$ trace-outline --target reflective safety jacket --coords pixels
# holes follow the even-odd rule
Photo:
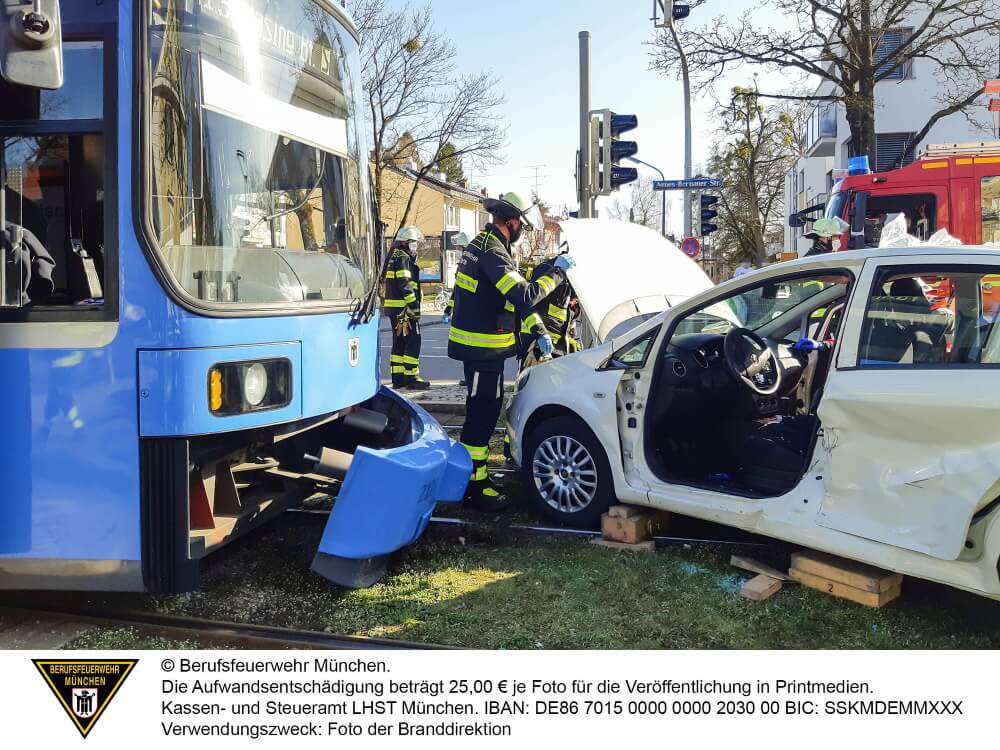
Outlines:
[[[405,308],[415,313],[419,313],[422,295],[420,287],[420,271],[415,257],[402,248],[394,248],[390,255],[385,276],[385,298],[383,302],[383,307],[386,313],[392,315],[399,315]]]
[[[466,248],[458,264],[451,308],[452,320],[449,334],[448,357],[463,361],[501,360],[517,355],[517,344],[515,333],[516,320],[522,320],[531,314],[532,308],[564,281],[565,277],[561,269],[553,268],[550,274],[530,283],[520,274],[509,250],[509,245],[495,225],[489,224]],[[539,319],[534,334],[539,335],[546,330]]]
[[[561,354],[570,353],[580,348],[579,343],[569,335],[575,316],[569,308],[569,302],[572,295],[572,288],[568,280],[564,276],[552,292],[535,305],[529,315],[522,319],[519,329],[519,342],[521,355],[525,355],[536,338],[534,332],[540,324],[551,336],[556,352]],[[531,282],[555,281],[554,257],[543,261],[534,268],[530,278]]]

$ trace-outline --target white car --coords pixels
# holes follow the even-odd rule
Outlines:
[[[774,265],[713,287],[587,350],[530,369],[521,374],[506,417],[513,461],[522,466],[531,498],[552,518],[591,526],[614,501],[648,506],[726,524],[1000,599],[1000,323],[984,298],[1000,267],[1000,253],[990,248],[950,247],[865,250],[831,254]],[[953,295],[946,305],[926,297],[924,285],[948,280]],[[827,343],[807,353],[792,347],[803,338]],[[585,287],[583,275],[574,269],[574,286]]]

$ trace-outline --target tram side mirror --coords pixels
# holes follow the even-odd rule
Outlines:
[[[61,87],[64,79],[60,9],[59,0],[2,0],[3,16],[0,20],[0,78],[9,83],[33,88],[56,89]]]

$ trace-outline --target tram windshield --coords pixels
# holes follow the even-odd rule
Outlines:
[[[148,81],[151,88],[148,114],[148,223],[163,264],[186,295],[207,303],[231,305],[281,304],[320,305],[347,303],[363,295],[370,282],[374,265],[360,101],[360,70],[357,42],[320,0],[159,0],[148,3]]]

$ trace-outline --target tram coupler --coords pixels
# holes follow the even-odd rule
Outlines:
[[[354,457],[352,454],[329,448],[323,448],[318,457],[307,454],[303,457],[307,461],[313,463],[314,467],[313,472],[318,475],[340,480],[347,475]]]

